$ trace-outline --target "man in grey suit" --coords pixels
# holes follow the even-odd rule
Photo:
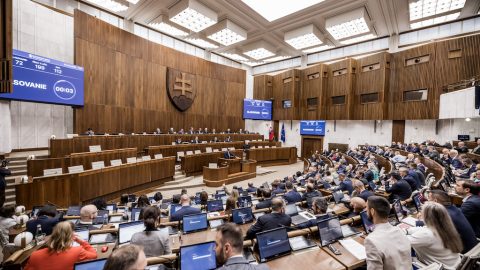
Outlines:
[[[375,228],[373,232],[368,235],[365,239],[364,245],[366,250],[366,254],[367,270],[378,270],[376,269],[395,270],[412,269],[411,250],[410,242],[400,228],[392,226],[388,221],[388,215],[390,211],[390,204],[385,198],[378,196],[370,196],[367,202],[367,206],[366,210],[370,219],[374,222]]]
[[[217,264],[221,270],[268,270],[269,268],[264,264],[256,265],[250,264],[243,256],[243,235],[241,230],[236,224],[232,223],[226,223],[217,228],[216,241],[216,249],[215,247]]]

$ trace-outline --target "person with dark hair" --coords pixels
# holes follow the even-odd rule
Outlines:
[[[302,223],[297,226],[299,228],[306,228],[314,226],[316,226],[318,222],[329,218],[333,216],[328,213],[327,214],[328,207],[328,203],[325,198],[321,197],[316,197],[312,199],[312,209],[313,213],[316,217],[316,219],[312,219],[306,222]]]
[[[215,241],[216,243],[216,247],[215,249],[217,265],[222,265],[216,269],[227,270],[268,270],[269,268],[264,264],[259,264],[255,265],[251,264],[244,258],[243,253],[243,236],[242,231],[238,225],[231,223],[226,223],[217,228],[217,232]]]
[[[388,216],[390,212],[390,204],[385,198],[378,196],[371,196],[368,198],[366,211],[370,220],[374,223],[375,227],[374,231],[365,238],[364,244],[366,252],[366,256],[367,269],[383,269],[387,270],[408,269],[412,269],[411,250],[410,242],[400,228],[391,225],[388,221]]]
[[[445,269],[455,269],[460,262],[461,261],[460,254],[463,248],[460,236],[456,230],[451,219],[448,214],[447,210],[441,204],[433,202],[427,202],[422,209],[422,216],[426,225],[421,227],[413,227],[406,229],[407,237],[416,253],[418,260],[428,265],[434,263],[439,263],[445,267]]]
[[[463,244],[463,248],[462,253],[465,253],[472,249],[478,242],[476,239],[473,229],[468,221],[460,209],[453,205],[449,196],[446,192],[439,190],[430,190],[427,196],[429,201],[432,201],[443,205],[446,209],[457,231],[460,235]]]
[[[104,270],[128,270],[145,269],[147,265],[147,260],[145,254],[143,250],[140,246],[134,245],[127,245],[114,250],[108,258],[103,269]]]
[[[49,205],[44,205],[39,211],[36,218],[28,221],[26,224],[26,230],[34,235],[35,235],[37,227],[40,223],[42,230],[42,232],[49,236],[52,233],[53,229],[58,222],[59,224],[61,217],[62,219],[62,214],[58,214],[55,206]]]
[[[161,203],[163,199],[163,196],[161,192],[156,192],[153,197],[153,199],[154,199],[156,203]]]
[[[180,194],[176,194],[172,196],[172,204],[179,204],[181,199],[181,195]]]
[[[283,199],[277,198],[273,198],[271,204],[272,212],[264,215],[258,218],[255,224],[250,227],[247,232],[247,238],[251,239],[255,238],[256,234],[260,232],[280,227],[284,226],[289,228],[291,224],[291,217],[285,214],[285,207]]]
[[[122,194],[120,198],[120,201],[119,206],[127,206],[127,205],[129,201],[129,195],[127,194]]]
[[[271,197],[271,190],[269,189],[262,189],[262,193],[263,201],[259,201],[256,205],[255,208],[258,209],[262,209],[271,207],[271,202],[272,204]]]
[[[480,238],[480,196],[479,198],[480,184],[475,183],[471,180],[460,180],[456,182],[455,190],[457,194],[465,197],[461,206],[461,210],[471,225],[474,231],[477,238]]]
[[[470,179],[473,173],[475,173],[476,169],[476,166],[470,158],[466,158],[463,160],[465,167],[465,169],[456,171],[453,173],[458,177],[464,179]]]
[[[183,194],[182,196],[181,194],[181,205],[182,205],[181,209],[177,210],[174,214],[170,216],[170,221],[181,221],[185,215],[197,214],[201,212],[202,211],[198,208],[192,207],[190,204],[191,201],[189,196],[187,194]]]
[[[256,186],[255,188],[253,182],[249,182],[248,185],[247,192],[249,193],[253,193],[257,191],[257,190]]]
[[[232,210],[238,208],[237,205],[237,201],[232,197],[228,197],[226,201],[225,209],[225,213],[226,215],[230,215],[232,212]]]
[[[143,218],[145,227],[145,231],[136,233],[132,236],[131,243],[137,245],[144,247],[146,257],[153,257],[171,253],[169,238],[169,234],[167,230],[160,230],[157,228],[160,223],[160,211],[158,207],[150,206],[143,209]]]
[[[149,206],[150,206],[150,202],[147,196],[146,195],[142,195],[138,198],[137,202],[137,206],[135,207],[139,208],[143,208]]]
[[[204,208],[206,207],[209,196],[209,194],[205,191],[201,191],[200,196],[200,203]]]
[[[302,200],[302,196],[295,190],[294,190],[292,182],[288,181],[287,181],[285,185],[286,189],[286,193],[283,196],[287,203],[287,204],[299,202]]]
[[[322,197],[322,194],[317,190],[315,190],[315,188],[313,184],[312,183],[308,183],[306,186],[306,192],[303,194],[302,199],[302,200],[306,200],[309,209],[310,208],[312,207],[312,202],[313,198],[318,197]]]
[[[106,201],[102,198],[97,198],[95,199],[90,203],[96,206],[97,208],[97,210],[106,210],[107,205]]]
[[[390,183],[390,187],[385,189],[386,192],[391,194],[390,196],[395,199],[399,199],[403,201],[411,197],[412,191],[411,187],[410,186],[405,180],[401,179],[400,175],[397,173],[393,173],[391,174],[390,175],[390,179],[388,180]]]
[[[342,192],[347,191],[349,196],[350,195],[351,195],[353,191],[353,186],[352,181],[348,178],[345,177],[347,176],[343,173],[339,173],[339,178],[340,182],[339,186],[331,190],[333,191],[337,191],[341,190]]]
[[[9,231],[13,226],[18,225],[13,217],[13,216],[15,212],[15,208],[13,206],[9,205],[10,206],[5,206],[0,208],[0,232],[1,236],[0,239],[1,241],[0,246],[3,247],[7,244],[8,244],[9,238]]]
[[[182,188],[181,191],[181,195],[187,194],[187,189],[186,188]]]
[[[402,180],[406,181],[410,186],[412,191],[413,191],[417,190],[420,186],[418,185],[418,181],[410,174],[408,168],[404,167],[400,167],[399,170],[399,174]]]

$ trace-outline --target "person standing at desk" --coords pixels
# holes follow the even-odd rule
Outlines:
[[[230,153],[230,149],[227,148],[227,150],[224,154],[224,158],[227,159],[234,159],[236,157],[231,151]]]
[[[251,146],[249,143],[249,141],[245,141],[245,145],[244,143],[243,148],[244,152],[248,152],[246,151],[250,150]]]
[[[86,135],[91,136],[95,135],[94,130],[93,132],[92,128],[88,128],[86,134]]]

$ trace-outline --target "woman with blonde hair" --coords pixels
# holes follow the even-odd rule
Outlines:
[[[97,258],[96,250],[87,242],[77,237],[74,233],[74,227],[73,223],[66,221],[57,224],[54,228],[52,233],[46,241],[46,248],[41,249],[33,252],[24,270],[38,270],[42,269],[57,270],[62,270],[73,269],[75,263],[86,260]],[[72,247],[74,242],[78,243],[80,246]]]
[[[415,250],[418,260],[426,264],[430,264],[436,262],[444,265],[445,269],[455,269],[457,265],[461,262],[460,253],[463,249],[463,245],[460,236],[455,227],[445,207],[439,203],[429,202],[424,205],[422,212],[422,214],[426,227],[412,227],[407,230],[407,238],[410,240],[412,248]]]

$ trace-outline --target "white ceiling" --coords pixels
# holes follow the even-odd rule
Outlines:
[[[282,53],[293,57],[304,54],[300,50],[296,50],[284,41],[284,33],[309,24],[314,24],[324,36],[324,43],[339,46],[343,46],[331,36],[325,28],[325,19],[332,17],[360,8],[365,8],[370,19],[370,24],[378,37],[390,36],[411,30],[409,20],[408,0],[327,0],[274,21],[270,22],[256,12],[240,0],[197,0],[217,13],[219,22],[227,18],[247,31],[248,38],[241,42],[211,50],[212,52],[221,53],[236,49],[242,51],[243,46],[262,40],[274,46],[277,53]],[[131,4],[127,11],[116,13],[120,16],[139,24],[146,25],[160,15],[168,15],[168,9],[180,0],[140,0],[136,5]],[[476,15],[480,7],[480,0],[467,0],[458,20]],[[208,28],[202,31],[208,31]]]

